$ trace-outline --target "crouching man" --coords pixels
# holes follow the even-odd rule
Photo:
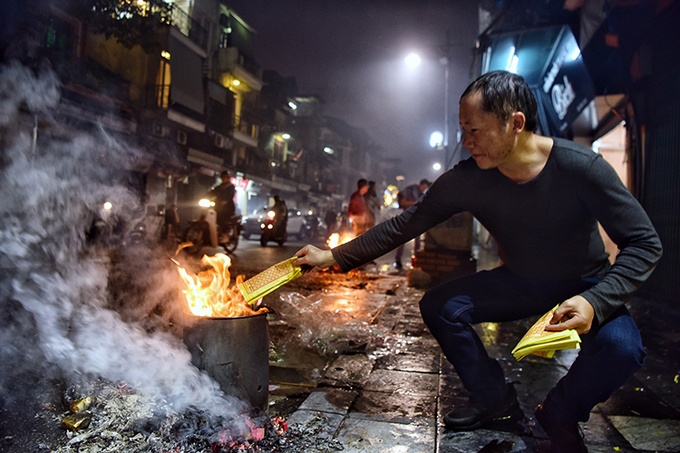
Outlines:
[[[353,240],[328,251],[308,245],[297,252],[298,263],[321,267],[337,264],[346,272],[381,256],[461,211],[468,211],[483,224],[497,242],[503,266],[446,282],[428,291],[420,302],[421,316],[456,371],[470,396],[468,406],[453,408],[443,420],[451,430],[472,430],[504,421],[513,421],[524,418],[513,387],[506,382],[500,363],[490,358],[472,326],[477,323],[511,321],[542,314],[559,304],[548,330],[574,329],[582,336],[581,350],[572,366],[536,409],[536,418],[551,439],[551,451],[572,453],[587,451],[577,424],[588,419],[593,406],[608,399],[641,366],[645,353],[638,328],[624,305],[649,276],[663,253],[659,238],[646,213],[602,157],[585,147],[566,140],[534,134],[537,121],[537,103],[523,77],[500,70],[482,75],[465,90],[459,101],[459,118],[464,135],[463,145],[472,155],[438,178],[418,203]],[[620,249],[614,264],[610,263],[598,230],[598,221]]]

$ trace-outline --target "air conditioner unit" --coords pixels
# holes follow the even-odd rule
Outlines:
[[[185,131],[179,130],[178,129],[176,138],[178,143],[184,145],[187,143],[187,134]]]
[[[159,137],[166,137],[168,136],[170,131],[168,126],[164,125],[160,123],[154,122],[152,126],[152,134]]]

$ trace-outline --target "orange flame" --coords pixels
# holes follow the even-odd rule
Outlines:
[[[229,270],[231,263],[230,257],[224,254],[219,253],[212,256],[203,255],[201,262],[205,269],[192,276],[184,267],[178,267],[179,273],[187,287],[183,292],[186,297],[189,309],[193,315],[204,317],[231,317],[257,315],[268,310],[264,307],[257,310],[252,309],[236,286],[230,287],[231,276]],[[236,277],[236,284],[243,282],[244,276],[240,275]]]
[[[347,242],[348,242],[354,238],[354,235],[351,233],[345,233],[341,234],[336,232],[331,234],[331,235],[327,241],[327,246],[331,249],[336,247]]]

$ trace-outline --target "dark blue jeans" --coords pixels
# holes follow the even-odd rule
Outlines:
[[[427,291],[420,303],[420,310],[425,323],[440,345],[444,354],[452,364],[473,401],[484,403],[494,403],[506,396],[507,388],[503,372],[498,362],[489,357],[472,325],[483,322],[506,322],[542,314],[567,299],[582,292],[598,282],[598,278],[563,280],[548,280],[519,277],[502,266],[490,271],[484,271],[444,283]],[[623,305],[601,325],[594,322],[590,332],[581,336],[581,350],[568,372],[547,395],[545,406],[558,407],[559,416],[568,422],[587,421],[592,407],[605,400],[641,367],[645,354],[639,331],[627,309]]]

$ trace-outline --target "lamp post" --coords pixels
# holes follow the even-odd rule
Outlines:
[[[449,52],[452,46],[450,38],[450,31],[447,30],[445,43],[440,49],[444,55],[439,59],[439,63],[444,67],[444,123],[443,134],[440,132],[433,132],[430,137],[430,147],[438,149],[443,149],[444,153],[443,170],[446,171],[451,163],[453,156],[449,157],[450,122],[451,122],[449,93],[450,89],[450,63]],[[411,53],[405,57],[405,62],[408,67],[414,68],[420,65],[422,59],[415,53]]]
[[[445,98],[444,103],[444,125],[443,144],[442,144],[444,151],[444,171],[446,171],[449,165],[448,158],[449,134],[450,113],[449,111],[450,107],[449,94],[449,79],[450,67],[448,55],[448,31],[447,34],[447,45],[446,55],[440,59],[440,63],[445,67],[445,77],[444,94]]]

